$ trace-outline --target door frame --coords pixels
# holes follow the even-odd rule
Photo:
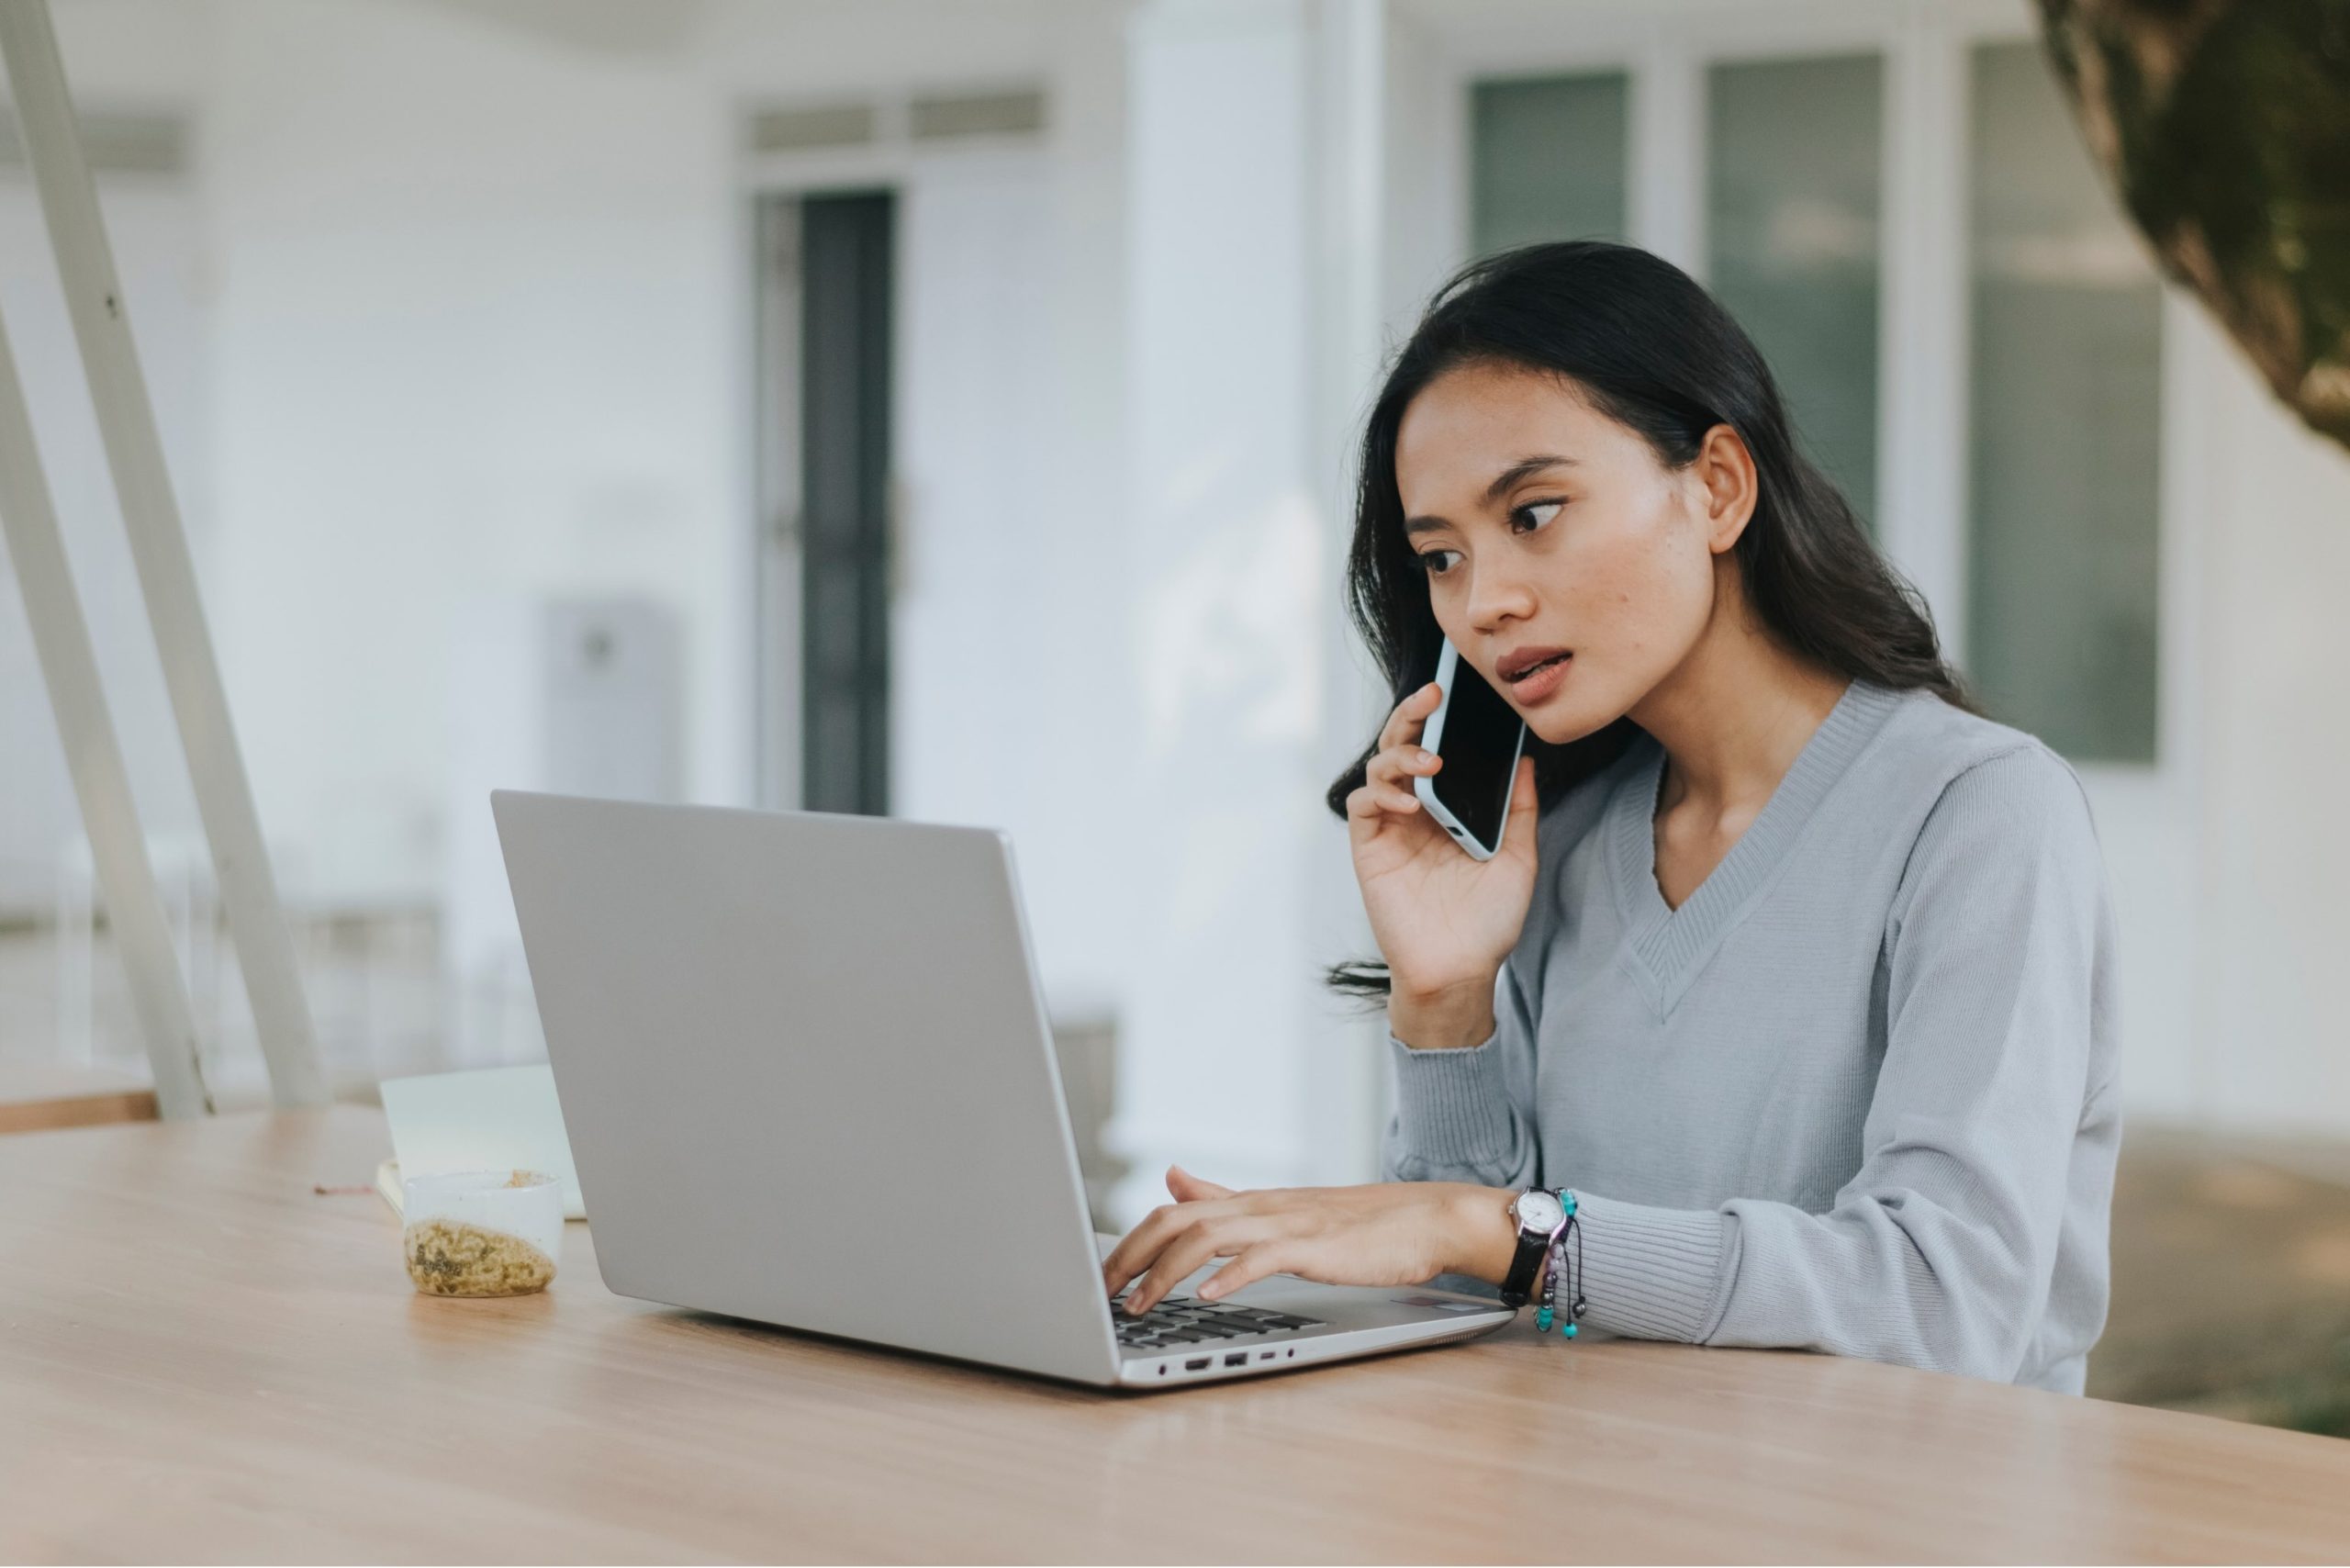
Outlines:
[[[796,235],[788,230],[792,204],[809,196],[885,190],[897,196],[901,218],[891,306],[893,320],[907,321],[906,210],[920,184],[978,161],[1045,157],[1046,137],[1034,131],[968,135],[921,142],[912,134],[910,100],[902,95],[874,94],[872,139],[852,146],[744,153],[738,164],[735,255],[744,260],[737,285],[734,341],[744,346],[735,371],[742,418],[737,554],[747,639],[738,653],[749,671],[745,794],[759,808],[790,810],[802,806],[802,700],[799,306]],[[901,331],[892,343],[890,421],[894,437],[906,430],[909,344]],[[894,581],[903,578],[906,541],[903,487],[893,471],[889,501]],[[746,126],[757,110],[746,107],[739,119]]]

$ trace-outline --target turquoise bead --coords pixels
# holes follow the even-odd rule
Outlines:
[[[1547,1331],[1550,1328],[1553,1319],[1552,1308],[1546,1306],[1539,1309],[1536,1317],[1536,1326],[1539,1331]]]
[[[1563,1337],[1570,1338],[1574,1338],[1577,1333],[1577,1325],[1571,1323],[1564,1326],[1562,1332]]]

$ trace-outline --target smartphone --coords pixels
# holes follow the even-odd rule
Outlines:
[[[1444,694],[1424,728],[1421,745],[1442,758],[1443,766],[1436,775],[1415,778],[1415,792],[1429,814],[1473,858],[1485,861],[1497,852],[1504,837],[1516,765],[1524,745],[1527,726],[1517,713],[1446,638],[1442,644],[1434,678]]]

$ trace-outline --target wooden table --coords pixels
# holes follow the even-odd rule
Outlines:
[[[44,1560],[2339,1560],[2350,1554],[2350,1443],[1822,1357],[1606,1342],[1566,1345],[1521,1325],[1472,1345],[1168,1394],[1116,1396],[657,1308],[611,1296],[599,1283],[585,1227],[571,1226],[561,1276],[546,1295],[492,1304],[418,1298],[398,1265],[396,1221],[374,1196],[314,1196],[312,1182],[364,1182],[387,1143],[376,1113],[344,1109],[0,1137],[0,1558]]]

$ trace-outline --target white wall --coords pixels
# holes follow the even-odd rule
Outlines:
[[[244,0],[220,7],[203,151],[209,238],[219,289],[216,313],[219,503],[215,621],[265,823],[308,849],[317,883],[338,898],[429,897],[447,744],[451,634],[467,599],[486,594],[641,592],[677,608],[687,626],[689,787],[700,798],[733,797],[742,771],[742,596],[737,589],[728,279],[736,268],[726,106],[676,59],[571,50],[442,7],[363,1]]]
[[[2276,403],[2233,348],[2199,319],[2192,359],[2204,383],[2203,428],[2210,468],[2198,554],[2200,784],[2193,1047],[2180,1110],[2218,1125],[2350,1136],[2350,992],[2344,990],[2350,929],[2350,740],[2343,678],[2345,584],[2350,584],[2350,453],[2309,432]]]

